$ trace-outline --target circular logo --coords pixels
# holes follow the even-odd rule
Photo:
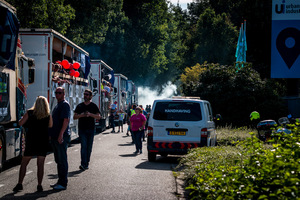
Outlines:
[[[179,127],[179,123],[177,121],[175,124],[175,127]]]

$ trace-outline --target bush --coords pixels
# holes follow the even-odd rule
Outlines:
[[[190,190],[190,195],[192,199],[300,199],[299,185],[300,181],[299,177],[300,167],[300,132],[299,128],[295,127],[292,134],[277,134],[273,142],[273,148],[266,148],[264,144],[251,133],[252,136],[241,142],[236,146],[225,146],[205,148],[199,148],[191,150],[189,154],[182,159],[179,166],[185,166],[183,170],[188,187],[186,189]]]

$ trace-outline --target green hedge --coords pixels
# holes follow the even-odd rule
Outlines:
[[[187,185],[186,189],[189,190],[191,199],[284,199],[300,199],[299,187],[300,181],[299,177],[300,167],[300,129],[295,127],[292,134],[287,135],[281,134],[274,135],[272,148],[268,147],[255,137],[255,133],[250,133],[251,137],[247,138],[235,146],[223,146],[204,148],[191,149],[190,153],[181,159],[179,167],[184,167],[183,172]]]

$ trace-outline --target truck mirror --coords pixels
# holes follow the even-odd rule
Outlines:
[[[28,83],[30,84],[34,83],[35,77],[35,68],[29,68],[28,73]]]
[[[29,58],[28,61],[28,67],[30,68],[35,67],[35,64],[34,59]]]
[[[93,88],[97,88],[97,81],[95,80],[93,80]]]

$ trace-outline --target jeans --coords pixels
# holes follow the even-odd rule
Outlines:
[[[79,138],[81,145],[81,165],[86,168],[88,167],[90,160],[90,158],[92,150],[93,143],[94,137],[94,130],[89,130],[79,129]]]
[[[115,129],[115,126],[114,117],[111,117],[110,115],[109,119],[111,128],[112,128],[114,132]]]
[[[144,131],[144,130],[140,131],[134,131],[132,132],[133,140],[135,144],[136,148],[136,150],[142,150],[142,138]]]
[[[53,149],[55,161],[57,164],[58,178],[58,182],[56,183],[65,187],[67,186],[68,180],[68,170],[67,151],[68,145],[70,141],[70,136],[65,134],[64,133],[63,139],[63,143],[61,144],[58,143],[57,139],[53,139],[51,140],[51,144]]]

